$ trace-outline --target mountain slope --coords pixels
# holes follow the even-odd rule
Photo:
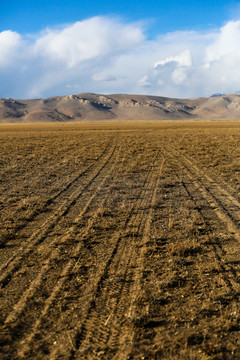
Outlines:
[[[112,119],[125,120],[172,120],[177,119],[181,120],[194,119],[227,119],[238,120],[240,117],[240,95],[227,95],[208,98],[178,99],[154,96],[118,94],[112,95],[103,95],[87,93],[83,94],[53,97],[45,99],[24,100],[4,99],[0,99],[0,122],[4,123],[9,122],[49,122],[110,120]]]

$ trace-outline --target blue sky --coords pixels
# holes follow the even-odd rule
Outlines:
[[[240,1],[195,1],[191,0],[179,1],[126,1],[116,2],[104,0],[100,1],[39,1],[6,1],[1,7],[0,18],[0,97],[15,97],[19,98],[42,97],[89,91],[107,93],[140,93],[182,97],[203,96],[215,92],[231,92],[240,89]]]
[[[74,22],[95,16],[119,16],[128,22],[141,21],[147,24],[148,35],[153,36],[162,33],[179,30],[205,30],[209,28],[221,26],[223,23],[231,19],[236,15],[236,10],[240,14],[239,1],[207,0],[187,0],[183,1],[179,0],[150,0],[152,1],[141,0],[137,1],[127,0],[118,1],[106,0],[79,1],[53,0],[52,1],[42,0],[38,2],[30,0],[12,1],[5,1],[1,7],[0,18],[0,31],[10,29],[22,33],[27,33],[38,32],[48,26],[56,26],[62,24]]]

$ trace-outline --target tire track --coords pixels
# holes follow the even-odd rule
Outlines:
[[[226,189],[230,187],[226,184],[224,184],[225,188],[223,188],[220,184],[201,169],[195,164],[193,162],[189,157],[184,156],[183,159],[188,163],[190,167],[194,169],[195,173],[201,178],[205,178],[207,182],[207,183],[211,185],[212,191],[216,190],[219,195],[223,204],[226,202],[228,204],[225,206],[229,206],[231,204],[236,206],[237,210],[235,211],[240,211],[240,203],[237,199],[237,198],[232,195],[232,188],[231,191]],[[229,205],[229,201],[230,199],[231,203]]]
[[[194,185],[202,195],[212,209],[220,220],[225,224],[230,232],[234,234],[235,238],[240,242],[240,232],[239,228],[240,218],[240,204],[237,199],[233,197],[233,195],[228,193],[228,191],[224,189],[215,181],[207,174],[203,174],[198,167],[189,160],[187,166],[186,159],[179,154],[175,152],[174,153],[175,161],[176,162],[180,162],[187,173],[188,178],[192,181]],[[168,156],[173,159],[173,151],[168,150]]]
[[[117,230],[117,232],[112,236],[112,237],[111,241],[108,242],[113,242],[115,243],[113,251],[111,249],[111,253],[109,254],[109,258],[107,260],[108,260],[107,263],[111,263],[111,257],[113,257],[118,246],[118,242],[120,241],[119,237],[120,235]],[[129,220],[129,218],[130,214],[125,220],[126,224]],[[104,273],[104,268],[105,268],[106,262],[103,263],[105,264],[103,267],[103,271]],[[94,289],[95,281],[94,284],[91,284],[91,288],[92,286]],[[89,298],[86,299],[88,304],[89,304]],[[132,205],[130,208],[130,212],[131,214],[131,209]],[[106,261],[106,259],[104,259],[105,261]],[[105,256],[106,258],[106,253]],[[74,271],[76,270],[75,268]],[[102,275],[102,272],[101,273]],[[91,294],[91,291],[90,292]]]
[[[116,131],[119,135],[113,155],[108,150],[105,158],[64,193],[48,207],[55,210],[61,206],[60,201],[65,201],[68,194],[73,193],[78,185],[80,193],[97,169],[111,156],[107,164],[66,213],[30,252],[30,256],[22,259],[12,277],[2,290],[4,327],[0,326],[0,342],[4,358],[9,359],[41,358],[46,359],[118,359],[201,356],[231,356],[237,341],[237,333],[239,329],[239,317],[237,312],[240,293],[240,264],[238,260],[240,246],[235,235],[229,233],[224,222],[217,215],[214,209],[219,208],[226,215],[228,209],[237,229],[237,204],[230,201],[225,202],[216,184],[204,177],[199,164],[189,163],[178,149],[177,133],[159,133],[147,128],[142,131]],[[215,204],[209,194],[208,190],[225,208]],[[32,223],[34,232],[37,225],[44,221],[43,217]],[[224,188],[223,183],[216,178],[219,186]],[[164,157],[170,160],[160,165]],[[164,156],[165,142],[168,147]],[[234,193],[228,192],[238,201]],[[226,348],[229,352],[219,352]]]
[[[157,199],[157,192],[159,188],[161,178],[163,170],[164,164],[166,160],[164,157],[158,170],[156,178],[150,186],[153,191],[151,196],[148,200],[149,207],[149,211],[143,223],[141,234],[141,241],[140,250],[135,263],[136,270],[132,279],[131,297],[127,302],[126,299],[121,299],[123,308],[122,312],[130,323],[134,323],[134,321],[138,320],[138,307],[137,300],[142,290],[142,280],[144,272],[145,266],[144,257],[145,259],[146,253],[147,245],[151,237],[151,224],[155,206]],[[127,358],[131,352],[131,348],[133,343],[133,339],[135,335],[134,329],[131,325],[126,328],[118,327],[118,331],[116,331],[112,334],[110,331],[110,336],[108,340],[108,344],[111,350],[112,350],[107,358],[111,359],[113,354],[115,358],[116,357]],[[120,338],[124,338],[124,342],[121,344],[119,340]],[[145,316],[148,312],[147,307],[145,310],[146,314],[141,314],[141,316]],[[120,347],[124,345],[124,348]]]
[[[212,195],[211,187],[210,189],[211,184],[204,184],[198,172],[197,174],[183,162],[180,156],[177,163],[176,157],[172,157],[174,162],[178,168],[182,170],[181,176],[177,170],[177,175],[187,194],[195,205],[195,207],[205,225],[207,224],[208,220],[201,209],[197,204],[197,200],[201,199],[207,203],[211,210],[223,224],[227,226],[228,230],[233,234],[236,240],[240,241],[240,236],[239,231],[235,224],[236,220],[233,223],[232,218],[230,213],[218,198],[216,193]],[[211,232],[207,232],[208,239],[219,265],[224,280],[231,293],[235,296],[240,292],[239,280],[232,265],[225,260],[226,255],[222,248],[220,243],[215,240],[211,235]],[[221,187],[217,185],[217,190],[220,191]],[[227,274],[232,274],[231,277]],[[185,180],[187,176],[187,180]],[[221,199],[221,192],[220,197]]]
[[[231,264],[227,262],[224,258],[226,254],[222,248],[221,244],[214,239],[211,235],[211,233],[209,230],[206,235],[207,235],[209,244],[212,248],[218,263],[220,270],[221,268],[221,273],[225,283],[229,289],[231,294],[238,299],[240,291],[239,278],[237,275],[235,270]],[[187,194],[195,205],[195,207],[201,217],[202,220],[205,225],[205,227],[207,223],[207,219],[203,212],[198,208],[195,196],[194,197],[193,192],[187,182],[182,179],[181,178],[181,182]],[[231,277],[227,274],[232,274]]]
[[[216,213],[217,217],[225,224],[230,232],[234,234],[235,238],[240,242],[240,235],[239,228],[238,224],[240,220],[240,217],[236,217],[236,215],[240,214],[240,208],[237,208],[237,210],[232,211],[232,199],[233,197],[229,195],[225,196],[222,194],[225,193],[226,194],[226,191],[223,191],[220,186],[216,187],[217,192],[212,188],[212,184],[208,182],[200,180],[195,178],[196,174],[190,169],[186,167],[188,171],[188,175],[189,179],[193,182],[195,186],[201,193],[210,206],[212,210]],[[235,199],[235,208],[238,202]]]
[[[59,201],[59,197],[66,192],[79,180],[89,171],[96,165],[99,160],[104,157],[111,148],[113,141],[114,143],[114,138],[112,138],[102,153],[98,156],[96,160],[84,169],[75,177],[68,183],[58,192],[47,200],[43,206],[39,209],[31,214],[30,215],[26,220],[26,222],[21,225],[17,225],[15,233],[10,236],[12,237],[18,233],[22,230],[32,221],[41,214],[45,212],[48,208],[55,200]],[[1,271],[2,270],[2,266],[1,265],[0,270]],[[4,240],[5,239],[0,240],[3,242]],[[17,211],[15,213],[17,213],[18,209]],[[13,215],[14,218],[14,213]]]
[[[114,257],[108,267],[106,267],[104,275],[98,287],[93,306],[89,310],[81,331],[78,335],[78,340],[76,346],[76,350],[72,351],[70,359],[79,358],[86,358],[84,355],[84,349],[91,349],[91,354],[86,355],[88,358],[96,353],[97,349],[103,349],[110,343],[113,352],[112,344],[116,347],[118,343],[119,329],[115,331],[112,338],[112,329],[114,321],[124,322],[130,299],[128,297],[137,292],[135,288],[137,280],[142,275],[143,269],[143,265],[142,261],[146,243],[149,235],[153,204],[155,199],[159,178],[153,178],[152,169],[149,172],[148,177],[134,208],[130,219],[124,230],[125,234],[122,238]],[[147,208],[149,208],[146,218],[144,216]],[[148,192],[154,189],[153,193],[150,196]],[[107,358],[105,354],[103,358]]]
[[[93,166],[97,164],[97,163],[107,152],[110,148],[114,139],[112,138],[102,153],[98,156],[96,160],[84,169],[76,176],[69,182],[65,185],[64,184],[63,188],[54,195],[47,200],[40,209],[38,209],[28,216],[23,224],[19,225],[20,224],[16,224],[16,228],[14,234],[10,234],[12,239],[17,233],[25,228],[29,223],[30,222],[34,221],[39,215],[45,212],[48,208],[55,200],[59,200],[58,198],[63,194],[69,190],[76,182],[90,170],[91,170]],[[7,234],[6,236],[1,238],[2,247],[4,247],[3,242],[4,244],[4,239],[6,244],[8,238]],[[12,216],[13,218],[16,213],[20,210],[16,210],[13,214],[12,212]],[[0,267],[0,272],[2,269],[2,267]]]
[[[47,236],[50,231],[54,228],[61,218],[65,216],[69,211],[70,209],[89,187],[104,169],[113,155],[116,149],[116,140],[113,145],[110,149],[110,151],[102,161],[104,163],[97,164],[98,166],[94,171],[87,183],[81,190],[77,189],[73,192],[65,202],[55,211],[53,215],[47,218],[39,227],[37,231],[33,233],[23,245],[18,249],[18,253],[14,255],[0,268],[0,270],[2,273],[0,277],[0,284],[3,288],[7,285],[11,278],[13,273],[19,268],[21,260],[32,252],[35,246],[44,240]]]
[[[72,343],[74,344],[69,351],[71,354],[69,358],[71,359],[75,358],[75,354],[78,350],[80,346],[82,337],[85,333],[85,323],[92,311],[95,307],[95,303],[98,297],[102,290],[102,285],[107,275],[109,269],[117,253],[122,242],[123,233],[130,223],[135,210],[139,201],[142,191],[141,189],[136,198],[135,203],[130,202],[128,210],[128,215],[123,222],[120,227],[125,230],[119,230],[114,233],[109,242],[112,244],[112,248],[108,256],[108,257],[98,270],[98,275],[91,287],[90,293],[92,294],[90,299],[88,298],[84,300],[87,301],[85,314],[82,315],[81,324],[78,323],[76,327],[71,331],[71,335]],[[57,348],[52,350],[50,354],[50,359],[55,359],[61,356],[61,350],[66,350],[65,347],[61,349]],[[66,338],[64,337],[60,343],[65,343]],[[82,303],[83,309],[85,305]],[[68,343],[65,345],[68,347]]]
[[[26,305],[28,300],[33,297],[36,291],[38,286],[42,283],[44,275],[48,272],[51,263],[58,255],[58,248],[55,248],[52,252],[51,247],[47,253],[45,262],[37,276],[31,283],[27,290],[23,294],[18,302],[14,306],[13,310],[7,317],[5,321],[5,325],[16,322],[18,318],[23,311]],[[109,170],[100,183],[95,191],[85,205],[81,211],[78,216],[74,221],[74,224],[68,231],[60,240],[56,238],[55,242],[58,242],[59,245],[64,244],[70,237],[72,233],[77,227],[82,217],[87,211],[91,204],[110,175],[118,160],[116,156],[115,160]],[[64,279],[64,278],[74,262],[76,261],[75,259],[76,253],[69,261],[67,266],[64,269],[60,277],[60,278]],[[91,225],[93,224],[94,220],[98,215],[101,210],[101,204],[98,210],[95,215],[87,225],[83,232],[83,236],[88,232]],[[83,246],[81,241],[77,246],[77,254]],[[50,245],[54,245],[54,241],[53,243]]]
[[[70,259],[65,266],[58,277],[56,284],[53,288],[52,292],[44,304],[43,310],[32,327],[32,331],[24,340],[24,348],[28,349],[45,316],[46,316],[57,295],[68,278],[68,275],[74,271],[79,267],[79,262],[81,259],[81,251],[84,246],[84,242],[79,242],[71,255],[70,253]],[[118,175],[121,170],[121,166],[125,160],[124,153],[119,161],[119,158],[122,152],[118,151],[118,155],[107,174],[104,173],[104,178],[79,215],[74,221],[74,225],[61,240],[61,244],[64,244],[78,226],[83,214],[85,214],[93,201],[107,180],[111,177],[111,173],[114,173],[114,178],[111,180],[112,184],[108,189],[108,195],[101,202],[97,210],[89,220],[86,226],[83,230],[81,228],[81,238],[85,237],[89,231],[95,220],[101,212],[104,204],[109,196],[111,195],[111,186],[114,186],[114,180]],[[57,249],[52,252],[45,262],[40,272],[35,280],[31,284],[28,289],[14,307],[13,311],[8,316],[5,322],[5,326],[16,324],[18,319],[26,306],[28,301],[33,298],[36,291],[43,281],[44,274],[46,275],[51,262],[57,255]],[[24,350],[24,355],[20,350],[19,355],[24,357],[27,350]],[[114,172],[113,169],[119,164],[118,171]],[[136,157],[136,162],[139,160]]]

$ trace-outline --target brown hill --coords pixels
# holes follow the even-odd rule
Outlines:
[[[103,95],[88,93],[77,94],[79,95],[60,96],[43,99],[25,100],[5,99],[0,99],[0,123],[31,122],[44,122],[87,121],[112,120],[116,119],[123,120],[193,120],[209,119],[207,120],[219,120],[223,119],[236,120],[240,119],[240,95],[228,95],[211,98],[207,97],[190,99],[178,99],[155,96],[133,95]]]

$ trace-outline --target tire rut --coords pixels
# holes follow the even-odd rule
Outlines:
[[[17,319],[24,309],[26,305],[28,300],[33,297],[37,289],[43,281],[44,277],[50,268],[51,264],[54,260],[54,259],[59,257],[59,246],[63,245],[67,242],[71,235],[77,227],[82,217],[87,211],[90,205],[110,175],[112,170],[116,164],[118,157],[116,157],[115,160],[109,170],[105,175],[103,179],[97,187],[97,188],[85,205],[79,214],[77,218],[74,219],[74,225],[63,235],[60,240],[57,236],[55,241],[52,242],[51,246],[48,250],[45,257],[46,259],[43,266],[41,268],[40,272],[37,273],[37,277],[33,280],[28,288],[22,295],[19,301],[14,305],[14,309],[7,317],[5,321],[5,325],[16,322]],[[87,224],[86,228],[84,229],[83,234],[87,232],[93,222],[94,217],[91,222]],[[71,265],[71,263],[75,261],[74,257],[69,260],[69,268]],[[53,251],[52,248],[54,247],[54,243],[58,243],[58,245]],[[81,241],[77,247],[82,247]],[[98,211],[96,211],[96,216],[98,215]],[[99,208],[101,210],[101,204]],[[65,273],[65,267],[63,272]],[[67,275],[65,274],[63,277]]]
[[[177,167],[179,168],[182,166],[179,176],[179,171],[177,170],[177,175],[191,201],[195,204],[195,208],[200,215],[205,225],[209,222],[209,218],[205,215],[203,210],[198,206],[199,200],[207,203],[213,213],[216,214],[218,221],[220,220],[222,224],[226,225],[228,229],[238,242],[240,238],[238,229],[235,224],[236,220],[233,223],[231,213],[226,209],[226,205],[223,205],[221,201],[221,194],[220,190],[221,188],[218,184],[217,188],[220,193],[212,194],[212,190],[210,184],[205,185],[199,176],[199,171],[196,175],[182,160],[178,158],[178,162]],[[233,266],[226,259],[226,254],[221,245],[212,235],[212,231],[210,229],[207,234],[209,244],[212,248],[220,268],[224,280],[226,285],[229,289],[233,296],[238,298],[240,291],[239,279]],[[176,158],[173,158],[174,163],[176,164]]]
[[[39,226],[37,231],[32,234],[17,251],[19,252],[12,256],[0,269],[2,273],[0,277],[0,284],[3,288],[7,285],[10,280],[13,273],[17,271],[23,258],[30,254],[33,250],[35,246],[44,241],[48,234],[60,220],[63,217],[67,214],[72,206],[74,206],[77,201],[89,187],[95,179],[96,179],[106,166],[108,162],[112,157],[116,149],[116,144],[114,143],[113,147],[111,147],[107,157],[103,159],[103,164],[97,164],[98,166],[91,175],[86,184],[82,189],[77,189],[69,196],[65,202],[58,207],[54,214],[45,219],[43,223]],[[86,169],[85,173],[88,171]]]
[[[233,266],[229,262],[225,260],[226,253],[223,249],[221,245],[217,240],[213,238],[210,231],[208,231],[207,234],[209,244],[212,248],[216,259],[218,263],[221,270],[222,277],[226,285],[229,289],[232,296],[238,299],[240,294],[240,290],[239,279]],[[187,193],[191,200],[195,205],[197,210],[201,217],[205,226],[208,222],[208,220],[201,210],[197,206],[196,196],[190,188],[188,182],[181,179],[182,184]]]
[[[240,204],[236,198],[225,189],[224,189],[214,180],[208,175],[203,173],[197,166],[188,160],[186,165],[186,158],[180,155],[175,153],[174,156],[181,163],[186,172],[189,179],[203,196],[211,208],[215,213],[219,219],[225,224],[230,232],[234,234],[235,238],[240,242],[240,232],[239,228],[240,220]],[[169,152],[169,157],[173,157],[173,155]]]
[[[63,269],[58,276],[55,286],[44,304],[42,312],[34,324],[32,333],[25,338],[26,346],[30,343],[34,337],[42,321],[47,314],[51,305],[55,299],[61,288],[68,278],[69,274],[75,271],[79,268],[79,261],[81,260],[79,257],[84,246],[84,242],[82,240],[75,248],[70,256],[70,260],[65,264]],[[58,256],[58,249],[48,251],[50,257],[46,256],[46,260],[40,272],[24,293],[20,299],[15,305],[13,310],[6,319],[5,323],[5,327],[11,326],[11,331],[13,331],[12,326],[16,327],[19,319],[30,299],[33,298],[37,289],[43,282],[49,269],[51,263],[54,258]],[[69,229],[68,233],[63,236],[61,240],[57,240],[59,246],[61,244],[63,245],[67,242],[73,231],[78,227],[82,217],[87,211],[95,197],[96,197],[108,178],[111,177],[111,173],[114,172],[114,178],[111,178],[112,186],[114,186],[114,179],[118,176],[118,172],[112,170],[117,166],[117,163],[122,164],[124,160],[124,156],[119,160],[121,153],[118,149],[118,154],[107,173],[105,168],[103,179],[84,207],[79,215],[74,221],[74,225]],[[94,216],[89,219],[85,228],[81,230],[81,238],[88,234],[89,230],[94,224],[95,220],[101,211],[106,200],[105,197],[100,203],[97,211],[95,211]],[[108,190],[108,198],[111,194],[111,184]],[[119,172],[121,169],[121,165],[119,165]]]
[[[57,200],[57,206],[60,199],[58,199],[70,189],[70,193],[75,190],[70,188],[75,185],[76,181],[77,182],[89,171],[96,165],[99,160],[101,160],[111,147],[112,143],[114,140],[112,138],[111,140],[103,151],[94,162],[89,165],[82,170],[72,179],[68,183],[63,185],[62,189],[59,191],[54,195],[48,198],[46,202],[42,205],[40,209],[39,208],[28,216],[23,224],[19,225],[19,224],[16,225],[15,232],[11,235],[11,239],[17,236],[18,233],[26,227],[40,215],[47,211],[50,206]],[[9,239],[8,235],[4,238],[1,238],[1,246],[4,247],[4,243],[6,244]],[[18,210],[16,210],[12,215],[13,218],[15,213],[16,214]],[[2,269],[2,267],[0,267],[0,272]]]
[[[71,339],[70,345],[72,345],[69,350],[69,358],[71,359],[75,357],[75,353],[77,352],[86,333],[85,324],[88,318],[91,314],[95,307],[96,302],[98,298],[98,295],[101,291],[103,283],[106,277],[113,260],[118,252],[120,247],[122,243],[122,239],[126,230],[131,222],[133,216],[136,217],[135,211],[137,207],[138,202],[142,200],[140,198],[142,191],[141,189],[138,194],[136,194],[134,203],[130,202],[128,206],[127,213],[129,214],[125,218],[120,226],[118,226],[124,230],[119,230],[114,233],[110,241],[108,242],[112,244],[111,250],[108,257],[98,269],[98,277],[92,285],[91,298],[86,298],[85,313],[81,316],[80,325],[78,321],[77,325],[71,331]],[[64,344],[60,350],[57,346],[50,354],[50,358],[55,359],[61,356],[62,352],[66,353],[66,348],[69,347],[69,341],[65,342],[66,339],[64,335],[62,340],[61,338],[60,344]],[[146,182],[148,177],[147,177],[145,181]]]
[[[79,333],[76,348],[72,353],[70,359],[79,358],[88,358],[97,354],[98,348],[105,349],[111,348],[110,354],[101,354],[106,359],[111,357],[119,350],[119,323],[123,323],[132,316],[129,312],[133,311],[135,301],[141,287],[140,283],[143,271],[143,260],[145,248],[149,236],[152,213],[159,181],[159,177],[154,177],[151,170],[148,178],[136,204],[136,210],[132,214],[131,218],[125,229],[125,234],[120,243],[114,258],[106,269],[104,277],[101,282],[95,298],[94,305],[89,311],[81,332]],[[145,210],[148,209],[147,215]],[[111,330],[115,328],[115,332]]]

